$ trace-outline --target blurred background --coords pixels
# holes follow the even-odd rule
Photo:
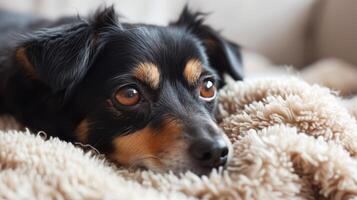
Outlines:
[[[188,3],[192,9],[211,13],[207,19],[207,23],[220,30],[225,37],[241,45],[244,49],[244,61],[247,76],[259,76],[288,74],[292,73],[314,83],[319,83],[340,91],[347,96],[357,93],[357,53],[357,0],[227,0],[152,0],[148,1],[142,0],[43,0],[0,0],[0,9],[4,9],[24,13],[29,13],[54,19],[61,16],[78,15],[85,16],[94,11],[98,6],[114,4],[117,10],[123,17],[122,21],[131,22],[140,22],[164,25],[177,18],[184,5]]]

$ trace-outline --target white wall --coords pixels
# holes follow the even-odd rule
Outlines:
[[[302,66],[312,59],[335,56],[343,58],[357,65],[357,25],[357,0],[218,0],[190,0],[189,4],[193,9],[211,12],[207,22],[222,31],[223,35],[241,44],[245,47],[265,55],[277,64],[285,64],[297,66]],[[124,21],[153,23],[162,25],[176,18],[184,5],[189,0],[0,0],[0,8],[4,8],[27,12],[32,12],[54,18],[62,15],[85,14],[95,9],[104,2],[108,5],[115,3],[117,10],[125,17]],[[322,8],[316,9],[316,5],[326,5]],[[316,16],[322,18],[315,21]]]
[[[316,37],[315,51],[315,59],[318,59],[326,57],[336,57],[344,59],[344,60],[357,66],[357,0],[330,0],[326,1],[324,11],[321,17]]]

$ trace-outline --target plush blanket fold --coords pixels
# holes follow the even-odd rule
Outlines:
[[[219,120],[222,127],[233,142],[234,154],[232,161],[226,169],[215,170],[208,176],[199,177],[189,172],[179,175],[170,173],[158,174],[148,171],[132,171],[113,167],[100,156],[83,150],[71,144],[55,139],[45,139],[42,133],[38,135],[10,130],[18,127],[8,118],[0,124],[0,128],[7,131],[0,132],[0,199],[353,199],[357,199],[357,123],[353,116],[356,112],[357,103],[356,99],[342,100],[327,88],[308,84],[295,78],[282,78],[280,79],[258,79],[228,84],[220,93],[219,106]]]

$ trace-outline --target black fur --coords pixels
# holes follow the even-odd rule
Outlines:
[[[0,61],[0,112],[14,115],[20,122],[34,131],[44,130],[49,135],[73,142],[77,141],[74,131],[80,121],[85,118],[90,120],[90,133],[88,137],[88,143],[104,153],[108,154],[113,151],[112,141],[116,137],[131,133],[149,125],[159,130],[167,114],[183,120],[185,125],[185,131],[199,134],[203,126],[209,135],[212,130],[203,118],[212,119],[214,115],[215,102],[205,103],[197,97],[197,88],[188,85],[184,80],[182,73],[186,62],[192,58],[200,60],[204,65],[206,74],[222,79],[223,73],[227,73],[237,80],[241,80],[243,76],[239,50],[238,46],[224,39],[215,31],[204,23],[204,16],[199,13],[192,13],[186,7],[178,20],[165,27],[150,25],[120,23],[114,9],[110,7],[99,11],[92,17],[86,20],[74,17],[62,19],[56,22],[42,21],[36,25],[32,22],[23,26],[20,30],[28,35],[15,45],[5,45]],[[136,108],[121,108],[108,106],[108,101],[113,97],[113,92],[121,86],[127,84],[133,84],[137,86],[146,100],[141,102]],[[160,83],[159,89],[153,90],[128,75],[136,65],[143,62],[151,62],[159,67],[163,79]],[[37,78],[30,78],[24,72],[22,64],[15,56],[16,52],[20,48],[25,48],[26,55],[33,67]],[[44,28],[38,29],[42,24]],[[109,110],[115,108],[115,112]]]

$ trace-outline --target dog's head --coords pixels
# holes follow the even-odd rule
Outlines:
[[[204,24],[202,15],[198,13],[191,13],[186,7],[177,21],[165,27],[148,25],[119,23],[113,8],[108,8],[99,12],[89,21],[80,20],[74,23],[48,29],[37,33],[17,50],[18,58],[22,59],[30,78],[38,80],[45,84],[55,95],[62,96],[73,114],[79,117],[73,128],[73,133],[80,142],[90,144],[105,154],[112,160],[124,166],[142,167],[160,171],[171,170],[177,172],[189,169],[198,173],[207,173],[210,169],[227,164],[231,151],[230,142],[215,122],[214,115],[218,88],[222,86],[222,74],[227,73],[236,79],[243,79],[238,46],[226,40],[210,27]]]

